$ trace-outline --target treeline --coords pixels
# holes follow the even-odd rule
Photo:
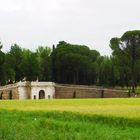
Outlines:
[[[1,43],[0,48],[0,84],[3,85],[10,83],[16,82],[22,80],[35,81],[33,80],[46,81],[53,81],[58,83],[73,84],[100,85],[98,86],[112,86],[110,87],[119,86],[133,86],[133,91],[139,82],[140,84],[140,31],[136,30],[137,31],[129,31],[125,33],[119,38],[112,38],[110,41],[110,46],[112,50],[112,56],[101,56],[98,51],[89,49],[89,47],[81,45],[74,45],[67,43],[63,41],[59,42],[59,44],[51,49],[48,47],[43,47],[41,46],[34,52],[28,49],[24,49],[19,46],[15,44],[11,46],[10,51],[5,53],[1,51],[2,45]]]

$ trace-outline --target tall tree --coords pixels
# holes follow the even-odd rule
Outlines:
[[[21,65],[22,69],[23,75],[26,79],[26,80],[31,81],[37,80],[37,79],[39,75],[39,65],[37,57],[37,53],[31,52],[31,51],[27,49],[23,49],[23,54],[22,67]]]
[[[52,69],[54,77],[54,81],[56,82],[65,83],[84,84],[93,84],[96,80],[95,71],[96,73],[95,62],[96,60],[99,55],[99,53],[93,50],[92,52],[87,46],[81,45],[75,45],[67,43],[63,41],[61,42],[59,42],[59,43],[55,49],[53,51],[51,55],[52,61],[53,62]]]
[[[51,53],[51,49],[48,47],[39,46],[37,50],[36,49],[39,65],[39,80],[42,81],[50,81],[52,76],[50,75],[52,75],[51,70],[51,59],[50,57]]]
[[[12,62],[15,62],[14,59],[9,52],[5,54],[4,70],[5,74],[5,80],[7,85],[9,82],[10,81],[15,81],[15,77],[16,73],[14,67],[14,63]]]
[[[5,55],[1,50],[3,45],[2,45],[0,41],[0,85],[3,85],[5,83],[5,79],[4,75],[5,77],[4,72],[4,67]]]
[[[125,66],[130,68],[131,72],[131,80],[132,92],[135,92],[135,89],[137,81],[136,82],[137,77],[137,73],[136,64],[139,59],[140,61],[140,32],[139,30],[135,30],[133,31],[128,31],[123,34],[121,38],[115,38],[111,39],[110,44],[112,45],[110,45],[113,51],[113,55],[115,55],[120,59],[122,60],[125,65]]]
[[[19,45],[15,44],[14,43],[11,47],[9,54],[9,56],[11,60],[10,61],[13,68],[15,72],[15,80],[16,82],[22,80],[23,79],[23,75],[21,66],[23,58],[22,49]]]

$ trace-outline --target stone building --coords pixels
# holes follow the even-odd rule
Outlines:
[[[63,98],[127,98],[132,96],[129,91],[119,90],[107,89],[98,87],[81,85],[68,85],[58,84],[51,82],[37,82],[39,81],[34,82],[30,82],[24,81],[26,82],[20,82],[13,84],[8,85],[0,87],[0,99],[22,99],[20,100],[27,99],[44,99]]]
[[[56,85],[52,82],[30,82],[24,81],[26,82],[20,82],[13,84],[8,85],[0,87],[0,98],[3,99],[22,99],[20,100],[25,99],[50,99],[54,98],[55,94],[55,89],[54,85]]]

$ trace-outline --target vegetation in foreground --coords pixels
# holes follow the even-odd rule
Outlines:
[[[140,136],[140,128],[139,130],[140,122],[140,99],[80,99],[73,100],[45,100],[13,101],[0,101],[0,140],[26,140],[28,139],[33,140],[67,140],[127,140],[139,140]]]

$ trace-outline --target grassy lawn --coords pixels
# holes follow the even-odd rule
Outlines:
[[[71,100],[67,99],[63,100],[36,100],[14,101],[15,100],[7,101],[0,101],[0,140],[140,140],[140,99],[129,98],[131,99],[75,99]]]

